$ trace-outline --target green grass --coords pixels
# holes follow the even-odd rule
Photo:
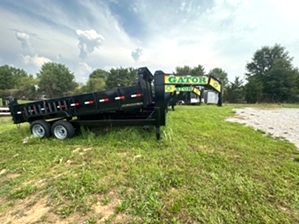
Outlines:
[[[154,129],[146,131],[138,127],[122,128],[82,129],[82,133],[69,140],[61,141],[52,138],[44,140],[29,138],[23,144],[23,139],[29,136],[29,124],[22,124],[18,129],[9,118],[2,118],[0,128],[0,173],[0,222],[6,221],[8,217],[30,217],[31,223],[46,223],[52,221],[72,223],[96,223],[100,220],[105,220],[105,223],[299,223],[299,151],[289,142],[267,137],[262,133],[236,123],[225,122],[225,117],[232,116],[235,105],[227,105],[223,107],[203,106],[178,106],[174,112],[170,111],[167,116],[167,126],[162,128],[163,141],[156,141]]]

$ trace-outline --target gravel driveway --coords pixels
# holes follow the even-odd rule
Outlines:
[[[299,148],[299,109],[295,108],[279,108],[275,109],[271,108],[272,109],[250,108],[242,108],[233,110],[236,112],[235,116],[227,118],[226,121],[237,122],[252,127],[256,130],[258,129],[266,132],[272,134],[273,137],[282,137],[295,144],[298,150]]]

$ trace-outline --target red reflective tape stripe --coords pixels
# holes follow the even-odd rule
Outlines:
[[[71,106],[79,106],[79,103],[72,103]]]
[[[120,97],[115,97],[115,100],[121,100],[125,99],[125,96],[118,96]]]
[[[61,105],[61,108],[65,108],[65,105]]]
[[[140,93],[136,94],[131,95],[131,97],[139,97],[143,95]]]
[[[87,101],[83,103],[87,104],[93,104],[95,102],[91,100],[92,101]]]
[[[108,102],[110,100],[107,98],[103,98],[105,99],[100,99],[99,102]]]

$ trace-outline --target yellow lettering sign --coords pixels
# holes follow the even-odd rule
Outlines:
[[[204,76],[192,76],[194,77],[186,76],[176,76],[166,75],[164,79],[165,83],[166,84],[193,84],[204,85],[208,84],[208,77]]]

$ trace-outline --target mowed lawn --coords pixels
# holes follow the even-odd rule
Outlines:
[[[144,130],[140,127],[135,127],[84,129],[72,139],[62,141],[52,138],[43,140],[30,137],[29,124],[14,125],[10,118],[0,118],[0,223],[211,223],[299,223],[299,152],[294,145],[286,141],[271,138],[263,133],[236,123],[226,122],[225,118],[233,115],[231,104],[222,107],[201,105],[203,106],[177,106],[175,111],[170,111],[167,115],[167,126],[162,128],[163,141],[156,141],[154,129]]]

